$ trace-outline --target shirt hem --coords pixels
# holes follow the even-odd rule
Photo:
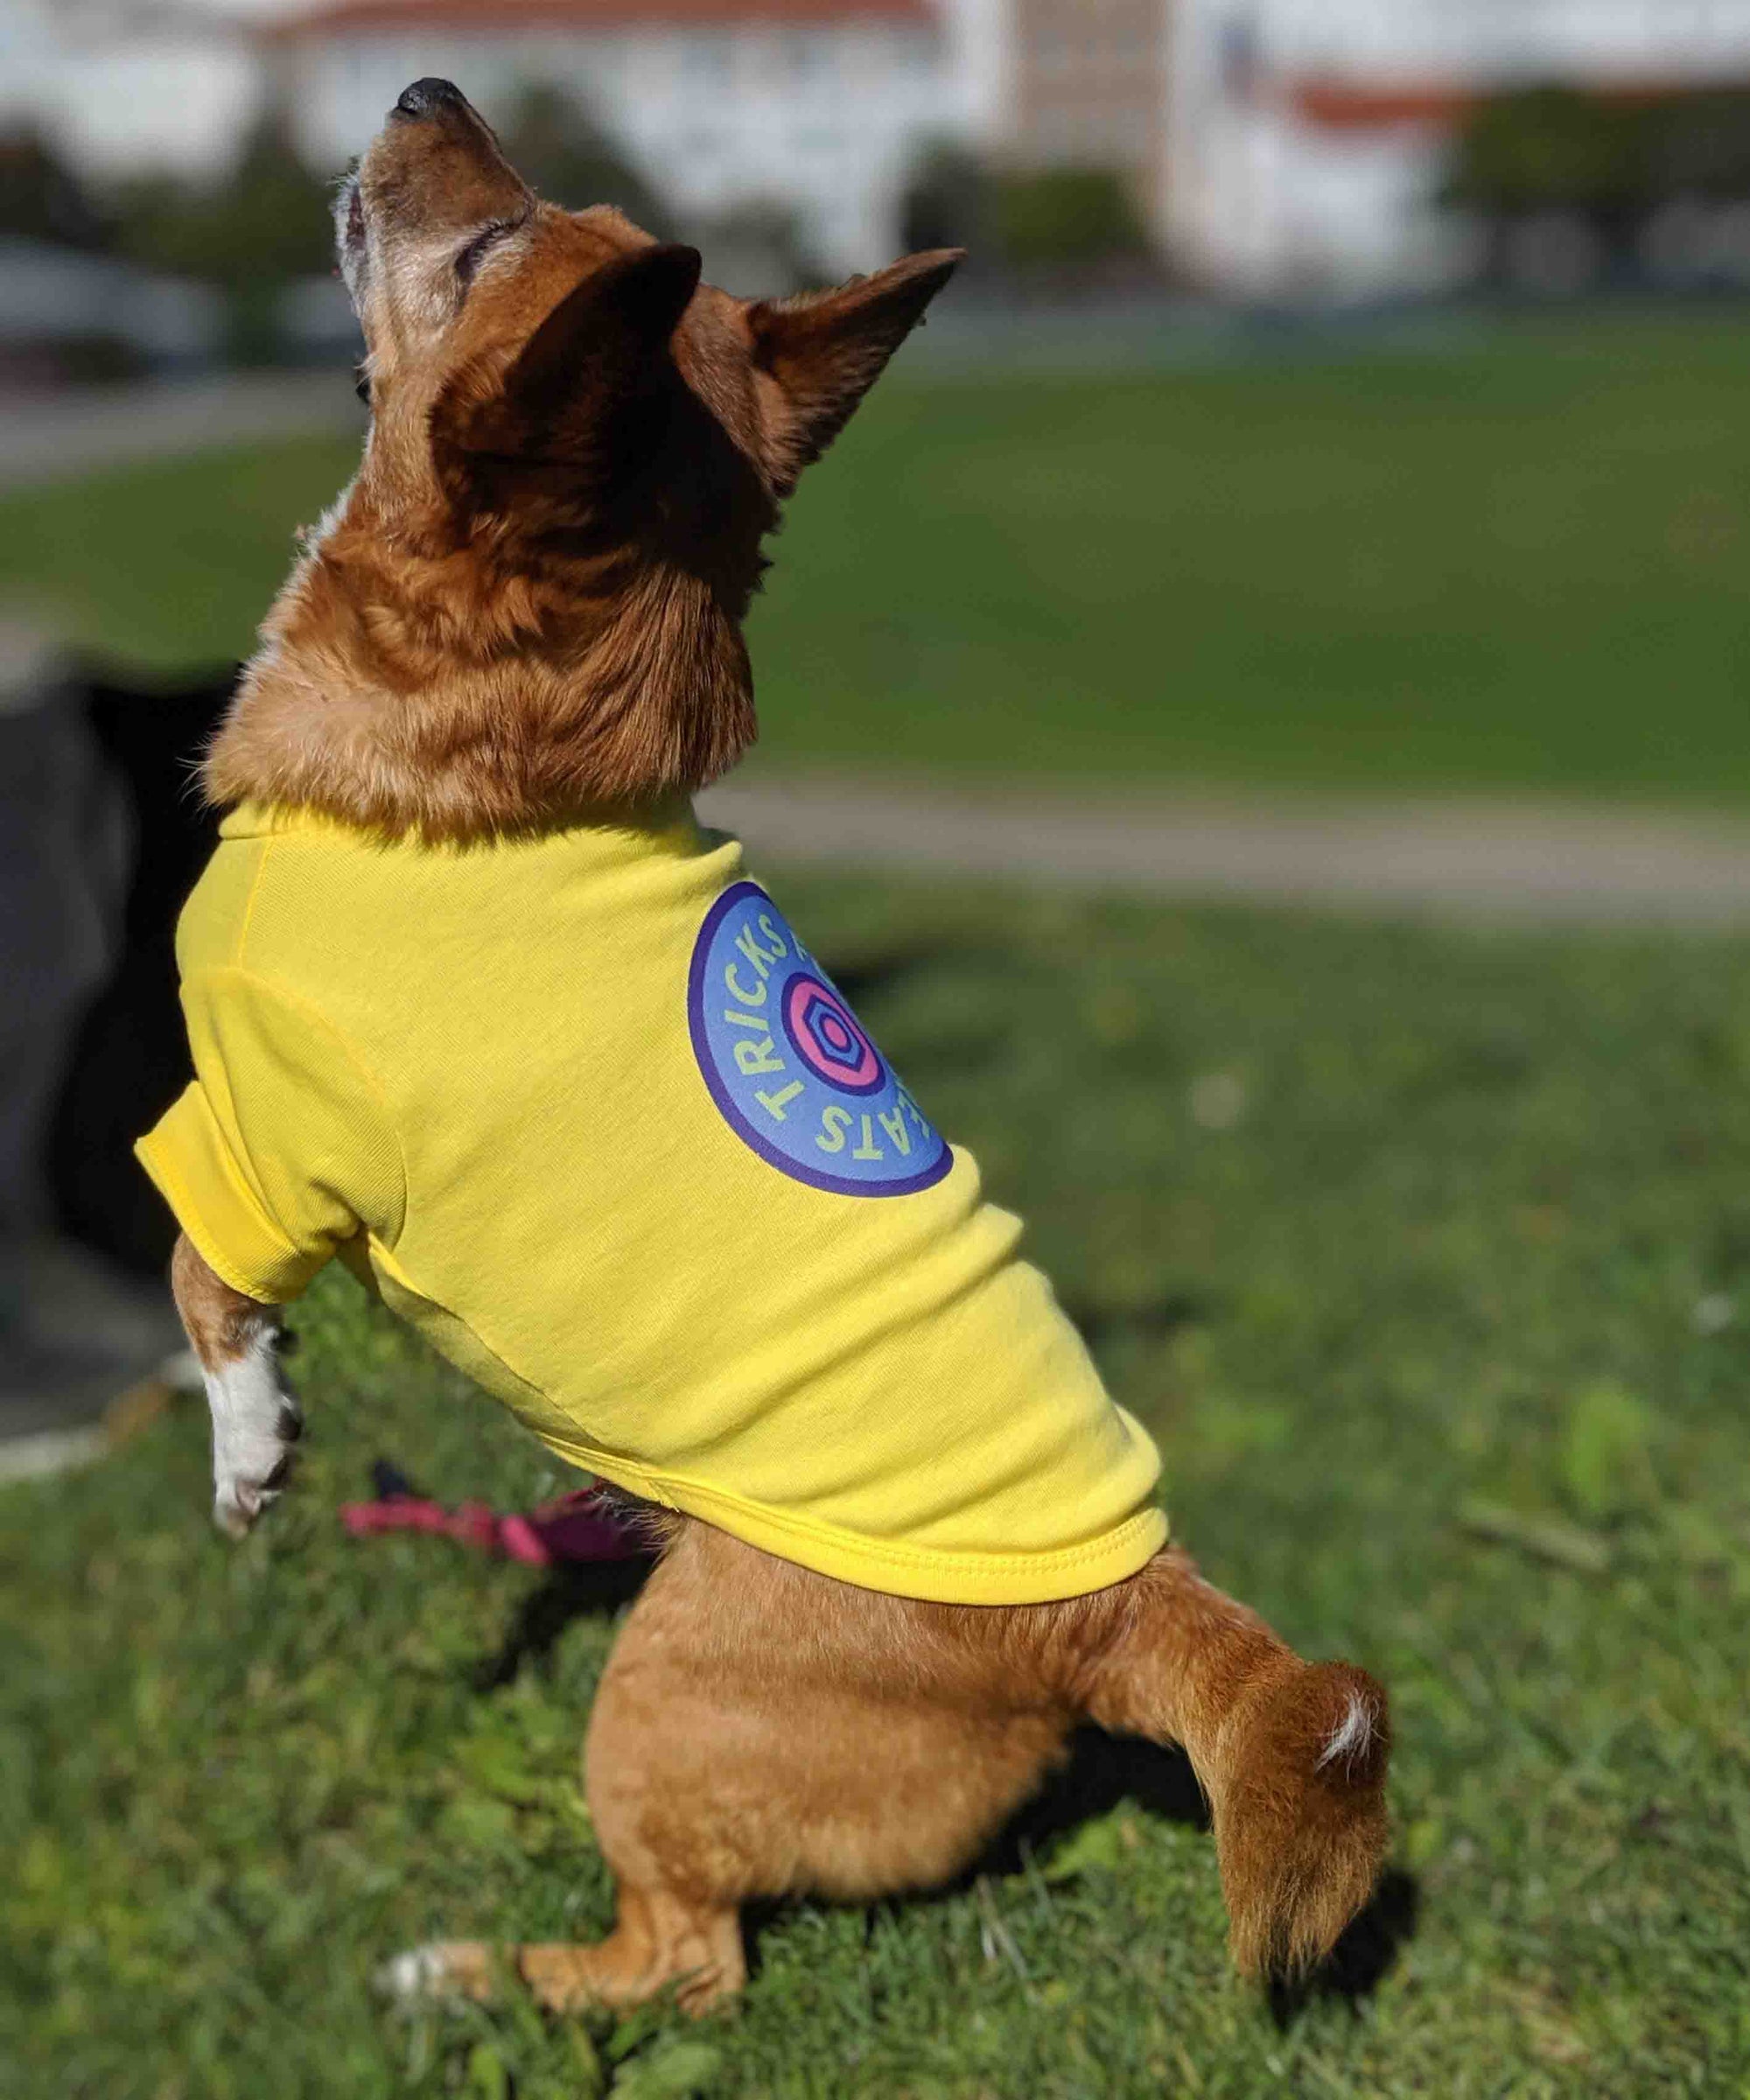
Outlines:
[[[1060,1601],[1096,1592],[1134,1575],[1166,1544],[1169,1522],[1159,1508],[1147,1504],[1112,1529],[1074,1546],[1008,1553],[926,1548],[871,1538],[740,1498],[696,1481],[635,1468],[607,1452],[552,1444],[557,1454],[640,1495],[699,1519],[778,1558],[859,1587],[919,1600],[986,1606],[1018,1606]]]

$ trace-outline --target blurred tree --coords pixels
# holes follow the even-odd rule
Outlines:
[[[531,85],[522,89],[499,135],[507,158],[542,195],[573,210],[602,202],[616,206],[638,225],[662,238],[674,237],[672,214],[653,187],[624,158],[590,113],[562,90],[545,85]]]
[[[118,197],[122,245],[144,263],[227,287],[326,272],[332,264],[332,223],[329,186],[302,163],[282,118],[270,113],[248,134],[234,164],[218,181],[194,185],[164,173],[140,178],[124,186]]]
[[[108,247],[114,231],[111,222],[37,127],[25,125],[0,135],[0,233],[79,249],[95,250]]]
[[[1488,268],[1507,281],[1564,290],[1582,290],[1606,269],[1629,266],[1668,282],[1740,281],[1743,276],[1741,207],[1750,201],[1750,93],[1736,88],[1613,97],[1546,87],[1491,96],[1479,104],[1460,133],[1443,199],[1479,215],[1489,236]]]
[[[1665,100],[1658,108],[1655,121],[1654,172],[1656,186],[1665,196],[1688,194],[1731,202],[1750,199],[1750,93],[1741,89],[1716,89]]]
[[[228,348],[234,362],[270,362],[281,348],[277,315],[280,295],[289,280],[326,273],[333,266],[330,186],[299,158],[282,116],[270,110],[249,132],[232,168],[217,182],[190,183],[164,173],[139,178],[124,186],[116,199],[120,247],[148,266],[215,284],[226,300]]]
[[[989,258],[987,248],[990,240],[991,177],[976,154],[954,141],[940,141],[926,148],[914,164],[906,185],[901,205],[902,246],[908,251],[951,247],[966,247],[972,267]]]
[[[1541,87],[1490,95],[1477,105],[1460,130],[1446,191],[1446,200],[1495,217],[1563,208],[1598,218],[1614,218],[1645,205],[1650,192],[1656,125],[1648,104],[1606,99],[1563,87]]]
[[[689,224],[684,231],[701,248],[710,281],[741,296],[765,297],[830,284],[839,274],[820,262],[810,249],[797,210],[780,199],[746,200],[710,220]]]
[[[1150,242],[1123,175],[1108,168],[1065,166],[1032,171],[1004,172],[991,178],[989,229],[1001,260],[1020,270],[1057,269],[1147,255]]]

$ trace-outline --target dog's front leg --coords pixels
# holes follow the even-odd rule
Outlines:
[[[214,1519],[228,1536],[240,1539],[283,1488],[290,1472],[292,1448],[302,1432],[302,1417],[296,1400],[284,1383],[276,1353],[279,1323],[277,1310],[240,1293],[219,1278],[185,1235],[178,1241],[172,1261],[172,1279],[177,1306],[201,1371],[211,1411],[215,1491]]]

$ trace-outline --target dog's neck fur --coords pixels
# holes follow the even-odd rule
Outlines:
[[[754,739],[753,687],[741,626],[763,567],[760,550],[799,475],[830,443],[959,261],[957,250],[924,253],[830,291],[752,304],[699,284],[697,251],[615,236],[621,251],[577,276],[566,246],[570,290],[532,326],[463,355],[431,396],[388,392],[358,478],[317,531],[273,608],[203,774],[212,801],[301,806],[380,834],[455,844],[528,832],[665,802],[721,775]],[[562,215],[542,223],[564,244],[596,223]]]
[[[755,737],[751,669],[739,629],[751,584],[640,539],[580,531],[559,512],[458,534],[440,509],[427,518],[385,518],[360,483],[318,530],[262,627],[262,641],[202,770],[209,800],[304,807],[379,834],[458,844],[545,829],[694,791],[732,766]]]

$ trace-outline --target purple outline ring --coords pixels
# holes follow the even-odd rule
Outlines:
[[[731,886],[711,904],[696,939],[689,972],[688,1013],[693,1054],[713,1101],[728,1124],[755,1154],[794,1180],[835,1194],[889,1196],[920,1191],[945,1177],[953,1164],[951,1150],[893,1073],[844,998],[760,886],[744,879]]]

